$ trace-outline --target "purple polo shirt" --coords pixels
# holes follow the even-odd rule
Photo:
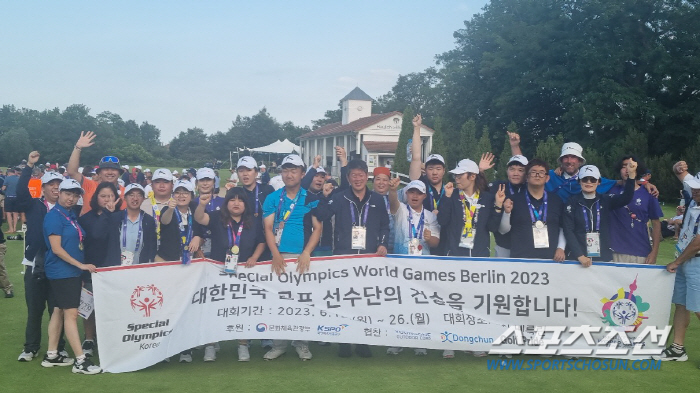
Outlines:
[[[652,196],[645,187],[641,187],[635,191],[631,202],[625,207],[610,211],[610,244],[613,251],[617,253],[642,257],[646,257],[651,252],[651,248],[647,226],[648,221],[658,219],[664,216],[657,199]],[[612,194],[621,194],[624,187],[616,185],[608,192]],[[632,218],[633,213],[637,218]]]

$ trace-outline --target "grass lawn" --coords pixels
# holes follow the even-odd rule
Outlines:
[[[430,351],[427,357],[416,357],[410,349],[397,356],[386,356],[384,347],[373,347],[375,357],[368,359],[357,358],[343,359],[336,356],[337,346],[323,347],[312,344],[313,361],[300,362],[293,350],[280,359],[270,362],[262,361],[263,351],[256,342],[251,348],[252,361],[245,363],[238,363],[233,342],[222,343],[222,349],[215,363],[202,363],[203,351],[194,351],[194,362],[190,364],[159,364],[138,372],[89,376],[71,374],[69,367],[45,369],[40,366],[40,358],[28,363],[18,363],[17,358],[22,349],[26,316],[21,261],[22,241],[8,241],[8,253],[5,259],[10,277],[15,286],[15,299],[0,298],[0,354],[0,379],[3,392],[33,392],[42,389],[48,392],[209,392],[227,389],[248,392],[341,392],[458,392],[462,391],[481,392],[541,392],[556,391],[595,392],[622,391],[626,392],[677,391],[692,391],[700,385],[700,325],[696,318],[692,317],[686,343],[690,361],[680,363],[664,363],[659,371],[488,371],[486,358],[476,358],[459,352],[454,360],[441,359],[441,351]],[[668,264],[673,257],[673,241],[663,241],[658,264]],[[672,214],[673,206],[665,206],[667,216]],[[543,358],[526,356],[520,358],[538,360]],[[46,349],[46,337],[44,337],[42,351]]]

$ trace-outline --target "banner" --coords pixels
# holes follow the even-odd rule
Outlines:
[[[193,347],[214,342],[238,339],[282,339],[355,343],[384,346],[483,351],[499,348],[517,353],[523,349],[536,350],[546,341],[549,349],[590,349],[592,339],[599,351],[581,356],[630,357],[636,336],[639,340],[636,349],[651,348],[660,349],[648,328],[668,326],[674,277],[661,266],[614,264],[597,264],[585,269],[577,262],[483,258],[456,258],[425,256],[385,256],[359,255],[312,259],[310,270],[304,274],[295,273],[296,264],[289,259],[285,274],[272,274],[269,262],[249,269],[239,266],[235,275],[223,273],[223,264],[208,260],[196,260],[188,265],[174,262],[103,268],[93,275],[94,297],[101,365],[107,372],[124,372],[142,369]],[[571,328],[588,325],[598,328],[599,332],[587,333]],[[568,345],[564,341],[577,335],[585,338]],[[522,337],[526,340],[524,346],[517,343]]]

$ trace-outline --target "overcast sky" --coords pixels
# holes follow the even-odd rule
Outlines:
[[[399,75],[421,71],[433,65],[436,55],[454,48],[453,33],[485,5],[487,0],[384,1],[233,1],[22,1],[0,0],[0,104],[42,110],[82,103],[90,108],[92,116],[107,110],[138,122],[149,121],[162,131],[161,140],[166,143],[180,132],[192,127],[201,127],[208,133],[227,130],[236,115],[252,116],[264,106],[279,122],[290,121],[302,126],[322,117],[326,110],[335,109],[339,100],[357,85],[375,99],[389,91]]]

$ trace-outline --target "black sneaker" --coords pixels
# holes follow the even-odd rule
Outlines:
[[[668,346],[660,355],[651,356],[653,360],[670,361],[686,361],[689,359],[684,348],[681,352],[676,352],[672,346]]]
[[[64,366],[68,366],[73,365],[74,359],[59,354],[56,358],[50,359],[46,354],[41,364],[44,367]]]
[[[89,375],[98,374],[102,372],[102,369],[98,366],[93,364],[90,359],[86,358],[82,363],[75,363],[72,370],[73,373],[77,373]]]
[[[94,353],[95,344],[93,340],[85,340],[82,344],[82,349],[84,354],[88,357],[93,357]]]
[[[365,344],[357,344],[355,348],[355,353],[359,356],[363,358],[368,358],[373,356],[371,350],[369,346]]]

